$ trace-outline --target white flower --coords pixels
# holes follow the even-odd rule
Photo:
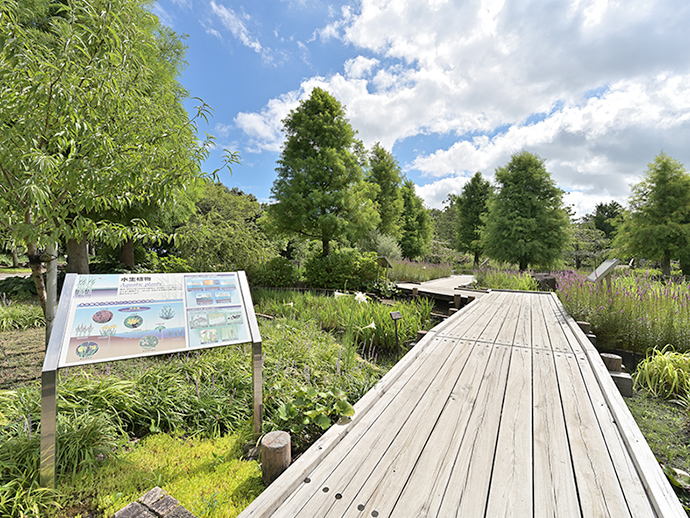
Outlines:
[[[285,303],[284,305],[292,307],[294,306],[294,302],[288,302],[290,303]]]
[[[372,323],[362,328],[362,330],[365,329],[371,329],[376,330],[375,322],[373,320]]]
[[[347,294],[336,291],[334,292],[334,296],[336,299],[340,297],[347,296],[345,295]]]
[[[366,304],[367,300],[366,296],[364,293],[360,292],[356,292],[355,296],[355,300],[360,303],[365,302]]]

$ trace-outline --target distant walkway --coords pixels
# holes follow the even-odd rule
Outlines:
[[[336,424],[253,502],[239,517],[358,517],[439,517],[682,518],[686,515],[593,346],[552,293],[495,291],[485,294],[432,330],[371,390],[356,404],[353,420]]]
[[[442,300],[447,302],[452,306],[455,296],[478,298],[488,292],[485,290],[477,290],[469,287],[474,281],[474,275],[454,275],[449,277],[431,280],[420,283],[402,282],[396,284],[397,288],[406,294],[411,295],[416,291],[419,296],[424,296],[438,300]]]

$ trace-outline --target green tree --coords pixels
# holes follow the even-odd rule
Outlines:
[[[314,88],[309,99],[301,101],[299,107],[293,110],[283,122],[286,137],[276,170],[278,174],[271,191],[275,203],[269,206],[268,211],[271,227],[281,232],[320,240],[324,258],[330,254],[330,242],[337,238],[346,237],[353,239],[365,235],[378,224],[378,217],[372,199],[375,195],[375,187],[363,180],[360,158],[354,132],[340,103],[327,92],[319,88]]]
[[[630,209],[629,216],[624,221],[618,232],[615,244],[631,255],[660,261],[662,271],[665,276],[670,276],[672,259],[681,259],[686,265],[690,244],[690,176],[680,162],[661,153],[650,163],[642,181],[633,186],[629,201]]]
[[[616,224],[623,212],[623,208],[617,201],[612,201],[607,203],[599,203],[595,206],[595,210],[593,213],[586,215],[583,219],[586,221],[591,221],[596,229],[602,231],[607,239],[612,239],[615,237],[616,229]]]
[[[489,181],[484,179],[481,173],[477,172],[463,187],[462,191],[457,200],[454,239],[455,248],[459,251],[474,254],[474,265],[478,266],[483,248],[481,238],[481,233],[484,226],[484,218],[489,209],[489,200],[494,190]]]
[[[51,2],[36,0],[29,4],[6,0],[0,6],[0,204],[1,221],[16,241],[25,243],[42,306],[46,309],[45,288],[41,274],[40,247],[59,241],[93,239],[116,244],[128,238],[137,239],[152,235],[143,221],[134,228],[98,218],[102,213],[127,209],[132,203],[163,199],[201,175],[200,164],[208,153],[208,143],[197,140],[195,121],[190,120],[181,101],[188,95],[176,80],[185,50],[176,35],[163,27],[147,8],[146,0],[108,0]],[[198,115],[205,117],[207,106],[200,107]]]
[[[404,257],[411,259],[415,259],[424,256],[428,251],[430,247],[433,235],[433,229],[432,220],[427,209],[423,205],[422,199],[416,195],[414,183],[409,179],[404,182],[402,189],[403,206],[402,221],[402,236],[400,242],[400,246]]]
[[[562,205],[562,191],[558,189],[544,165],[544,161],[536,155],[523,151],[512,156],[510,163],[496,170],[496,179],[499,188],[497,194],[492,198],[482,237],[486,254],[493,259],[518,264],[521,271],[527,269],[529,265],[544,266],[552,265],[559,258],[568,240],[567,228],[569,222],[567,214]]]
[[[443,210],[435,209],[430,209],[429,212],[433,222],[435,240],[447,244],[448,248],[452,247],[455,239],[455,221],[457,209],[457,195],[453,194],[448,194],[446,199],[443,203]]]
[[[607,249],[607,240],[603,231],[595,227],[592,221],[583,218],[583,221],[573,222],[569,228],[570,236],[570,246],[566,252],[566,254],[572,261],[576,269],[580,269],[584,264],[592,267],[597,265],[590,262],[599,263],[603,259]]]
[[[403,206],[403,202],[400,190],[401,186],[401,174],[400,167],[395,157],[377,142],[370,153],[367,180],[379,188],[374,200],[376,204],[380,219],[377,229],[381,234],[391,236],[400,239],[400,218]]]
[[[206,186],[202,197],[196,204],[196,214],[184,225],[177,229],[177,243],[180,254],[195,271],[223,271],[246,270],[277,255],[258,223],[263,213],[261,205],[253,195],[248,195],[236,188],[230,189],[221,184],[209,182]]]

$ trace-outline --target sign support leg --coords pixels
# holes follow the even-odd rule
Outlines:
[[[41,486],[54,489],[56,486],[56,422],[57,404],[56,400],[57,388],[57,370],[42,371],[41,382],[42,387],[41,408],[41,420],[40,431],[41,435],[40,446],[40,482]]]

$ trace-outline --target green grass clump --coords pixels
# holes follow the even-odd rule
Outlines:
[[[238,515],[264,489],[258,462],[242,460],[242,446],[250,436],[242,430],[222,437],[214,438],[188,438],[167,434],[157,434],[149,436],[98,470],[87,472],[68,481],[70,486],[61,486],[64,492],[80,486],[85,489],[62,502],[69,507],[84,499],[93,499],[93,507],[105,516],[110,516],[157,485],[174,497],[188,510],[198,517],[215,518],[230,518]],[[98,488],[97,494],[91,488]]]
[[[636,384],[648,390],[655,396],[666,398],[687,398],[690,393],[690,352],[682,353],[677,352],[668,344],[661,350],[655,349],[642,361],[638,365],[635,372],[634,380]]]
[[[474,271],[475,281],[477,285],[484,288],[529,291],[538,291],[538,283],[533,277],[531,272],[521,272],[516,270],[498,269],[491,268],[489,269],[481,269]]]
[[[0,332],[16,329],[26,329],[45,325],[45,319],[41,308],[39,305],[27,303],[15,303],[0,303]]]

